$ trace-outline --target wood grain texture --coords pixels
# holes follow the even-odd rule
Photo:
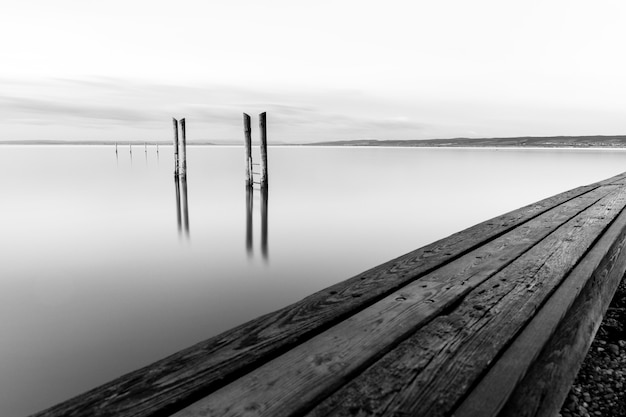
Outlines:
[[[423,277],[281,356],[176,414],[176,417],[203,415],[236,416],[253,415],[278,417],[291,415],[307,409],[384,354],[418,328],[437,316],[483,282],[497,273],[560,227],[589,207],[593,208],[609,188],[605,187],[567,202]]]
[[[603,187],[598,183],[565,192],[484,222],[390,261],[312,295],[298,302],[272,313],[265,315],[126,375],[37,414],[38,417],[67,416],[110,416],[131,417],[164,416],[187,405],[302,342],[388,295],[400,287],[523,224],[551,209],[572,199]]]
[[[441,315],[410,337],[373,366],[328,398],[311,412],[309,416],[360,416],[381,415],[398,416],[415,415],[442,416],[450,414],[458,402],[479,379],[501,352],[532,317],[539,307],[567,275],[626,204],[626,191],[622,187],[561,227],[508,266],[474,290],[449,315]]]
[[[486,417],[497,416],[514,391],[524,392],[530,387],[530,391],[535,395],[533,399],[521,397],[514,403],[521,403],[524,410],[517,409],[512,415],[537,415],[535,406],[544,406],[543,401],[538,400],[537,391],[543,391],[551,406],[557,406],[545,415],[556,414],[564,398],[557,394],[566,395],[573,381],[561,378],[551,378],[549,382],[542,378],[532,377],[527,383],[526,389],[520,389],[520,383],[531,366],[545,349],[543,356],[552,355],[555,348],[547,346],[551,338],[561,339],[556,333],[558,328],[568,315],[578,318],[574,324],[582,328],[586,336],[593,337],[583,329],[591,328],[584,320],[578,320],[581,316],[580,308],[575,307],[581,303],[593,303],[595,309],[604,312],[626,268],[624,249],[626,242],[626,212],[622,212],[591,250],[574,269],[506,351],[489,370],[487,374],[453,413],[457,417],[482,416]],[[585,346],[570,346],[567,353],[574,356],[572,361],[563,367],[572,378],[589,345]],[[598,313],[590,313],[587,308],[582,317],[598,319]],[[560,346],[555,352],[564,353]],[[590,343],[591,339],[584,338],[585,343]],[[591,327],[597,326],[595,321]]]
[[[626,271],[626,257],[624,229],[626,221],[622,221],[622,229],[620,234],[615,240],[608,257],[606,257],[575,301],[565,317],[538,358],[514,392],[500,414],[501,417],[525,416],[548,417],[556,415],[565,399],[598,328],[616,290]]]
[[[626,183],[626,172],[624,172],[616,175],[607,179],[600,181],[595,184],[599,185],[625,185]]]

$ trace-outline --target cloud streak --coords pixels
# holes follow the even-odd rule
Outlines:
[[[371,136],[380,134],[383,129],[389,132],[408,129],[417,131],[423,128],[424,124],[400,118],[381,117],[375,118],[360,115],[358,102],[368,98],[358,91],[265,91],[217,85],[180,85],[147,83],[136,81],[101,77],[92,79],[54,79],[46,81],[13,83],[9,80],[0,80],[0,85],[9,83],[14,87],[11,92],[0,97],[0,109],[9,123],[24,123],[22,134],[28,131],[28,124],[54,126],[60,130],[69,125],[89,126],[93,130],[101,129],[100,138],[108,131],[116,134],[126,128],[129,136],[142,128],[153,133],[160,129],[168,129],[170,117],[186,117],[197,129],[190,129],[198,139],[220,138],[237,141],[241,135],[242,112],[255,116],[262,111],[268,112],[268,121],[275,139],[303,142],[367,134]],[[335,103],[335,107],[326,105],[329,101]],[[167,137],[170,133],[164,131],[162,136]]]
[[[112,105],[101,105],[89,103],[67,103],[29,98],[7,97],[0,97],[0,109],[8,115],[24,115],[35,118],[50,119],[58,117],[94,120],[102,120],[111,121],[115,123],[126,123],[136,121],[142,122],[155,121],[155,114],[148,112],[125,108],[122,106],[117,107]]]

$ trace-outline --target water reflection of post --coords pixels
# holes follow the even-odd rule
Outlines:
[[[175,183],[177,218],[177,223],[179,235],[184,231],[186,236],[189,237],[189,218],[188,201],[187,180],[186,176],[174,176]]]
[[[261,223],[262,221],[261,230],[261,246],[263,258],[268,261],[268,188],[266,183],[265,186],[261,186]]]
[[[269,257],[268,252],[268,187],[260,187],[260,195],[261,201],[260,206],[261,228],[261,251],[263,258],[267,261]],[[250,187],[245,187],[246,191],[246,248],[248,256],[252,258],[253,252],[253,205],[255,188]]]
[[[253,188],[246,186],[246,247],[248,256],[252,256],[253,250]]]
[[[187,184],[187,180],[186,175],[182,175],[180,178],[182,192],[181,195],[181,200],[182,198],[181,204],[183,223],[185,233],[188,238],[189,236],[189,222],[188,203]]]
[[[180,184],[177,176],[174,176],[175,185],[176,199],[177,221],[177,223],[179,235],[182,234],[182,226],[181,207],[181,203]]]

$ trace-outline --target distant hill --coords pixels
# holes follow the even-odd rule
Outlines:
[[[331,141],[315,143],[309,143],[305,146],[375,146],[398,147],[519,147],[565,147],[584,148],[597,147],[620,148],[626,148],[626,136],[556,136],[554,137],[522,137],[500,138],[485,138],[481,139],[465,138],[417,140],[375,140],[371,139],[340,141]]]

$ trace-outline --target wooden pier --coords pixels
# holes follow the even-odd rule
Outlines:
[[[552,416],[558,411],[626,268],[626,173],[607,180],[571,190],[484,222],[402,256],[314,294],[294,304],[251,321],[35,415],[39,416],[115,416],[119,417],[198,416]]]

